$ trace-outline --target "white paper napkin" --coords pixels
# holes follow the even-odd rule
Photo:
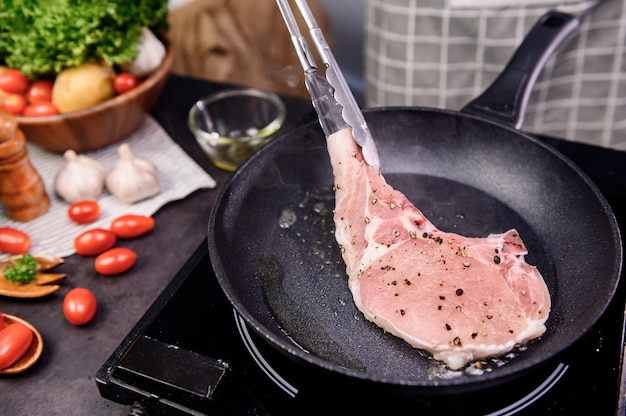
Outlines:
[[[100,162],[108,171],[116,164],[119,158],[117,152],[119,145],[127,142],[134,156],[150,160],[156,165],[159,171],[161,190],[159,194],[151,198],[132,204],[123,203],[106,190],[97,199],[101,212],[99,219],[93,223],[82,225],[75,224],[68,217],[67,212],[69,204],[54,193],[54,179],[57,173],[66,163],[62,155],[45,150],[33,144],[27,143],[30,161],[42,178],[51,203],[49,211],[42,216],[28,222],[17,222],[9,220],[4,209],[0,203],[0,226],[10,226],[27,233],[31,238],[32,243],[29,252],[37,254],[48,254],[60,257],[66,257],[75,253],[73,242],[80,233],[91,228],[109,228],[111,221],[122,214],[135,214],[151,216],[166,203],[184,198],[198,189],[215,187],[216,181],[200,167],[178,146],[152,117],[148,116],[145,122],[141,125],[123,141],[105,148],[83,154]],[[0,253],[0,259],[7,256]]]

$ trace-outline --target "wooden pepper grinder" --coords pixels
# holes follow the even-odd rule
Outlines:
[[[18,127],[16,119],[12,114],[0,109],[0,203],[2,203],[9,218],[14,221],[25,222],[37,218],[48,211],[50,203],[40,176],[30,162],[25,144],[25,138],[23,132]]]

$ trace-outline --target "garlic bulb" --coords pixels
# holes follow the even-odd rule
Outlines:
[[[106,176],[106,185],[109,191],[120,200],[127,203],[133,203],[155,195],[160,192],[160,183],[157,168],[151,161],[145,159],[135,158],[132,154],[128,144],[122,144],[118,149],[118,153],[120,158],[118,162]]]
[[[94,199],[102,193],[105,181],[106,171],[104,167],[97,161],[89,157],[82,155],[78,155],[75,151],[70,149],[63,154],[67,162],[63,168],[58,172],[55,178],[55,189],[56,193],[69,203],[89,199]]]
[[[140,78],[146,77],[156,70],[162,63],[166,54],[166,49],[164,45],[148,28],[144,27],[141,32],[139,44],[137,46],[138,54],[134,61],[127,65],[124,65],[124,70],[129,72]]]

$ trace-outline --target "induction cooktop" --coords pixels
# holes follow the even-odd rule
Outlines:
[[[609,307],[594,327],[577,342],[553,359],[512,380],[488,388],[465,392],[450,390],[427,395],[408,388],[353,380],[295,362],[272,347],[251,329],[229,304],[213,273],[204,240],[151,307],[98,371],[96,381],[102,397],[133,406],[131,414],[233,415],[354,414],[371,414],[379,412],[388,415],[421,414],[512,415],[565,415],[588,410],[597,415],[624,414],[622,380],[626,284],[623,278]],[[600,188],[617,216],[621,229],[626,229],[626,153],[548,138],[543,138],[580,166]]]

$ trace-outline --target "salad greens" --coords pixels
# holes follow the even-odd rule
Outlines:
[[[0,9],[0,65],[18,69],[31,78],[56,74],[65,68],[77,66],[85,62],[102,60],[111,66],[131,62],[137,55],[136,45],[139,41],[142,27],[149,27],[157,36],[168,28],[168,0],[3,0],[3,5]]]
[[[36,260],[31,254],[24,254],[23,256],[10,260],[13,265],[3,269],[3,276],[7,279],[15,282],[24,284],[29,283],[35,278],[37,271],[37,265]]]

